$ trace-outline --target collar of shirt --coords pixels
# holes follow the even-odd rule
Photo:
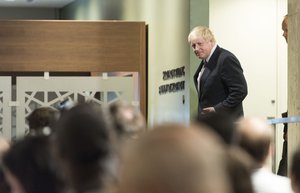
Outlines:
[[[207,64],[209,61],[209,60],[214,52],[217,46],[216,42],[211,50],[210,54],[206,60]]]

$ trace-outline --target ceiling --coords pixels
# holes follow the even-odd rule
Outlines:
[[[0,7],[36,7],[53,8],[60,8],[65,6],[70,3],[74,1],[75,0],[0,0]]]

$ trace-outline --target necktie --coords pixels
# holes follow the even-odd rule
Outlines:
[[[207,63],[204,59],[203,61],[203,65],[198,75],[197,81],[198,83],[198,93],[200,93],[200,80],[203,73],[205,69]]]

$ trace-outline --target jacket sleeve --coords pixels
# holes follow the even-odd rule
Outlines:
[[[220,67],[220,74],[222,82],[228,94],[226,98],[218,104],[215,107],[216,110],[224,108],[234,108],[239,105],[240,105],[247,95],[248,91],[247,90],[247,85],[246,80],[243,73],[243,70],[237,58],[233,55],[228,55],[230,56],[226,57]]]

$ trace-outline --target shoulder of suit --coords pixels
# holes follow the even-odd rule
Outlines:
[[[236,58],[236,56],[230,51],[226,49],[220,47],[220,51],[219,56],[228,57],[232,57]]]

